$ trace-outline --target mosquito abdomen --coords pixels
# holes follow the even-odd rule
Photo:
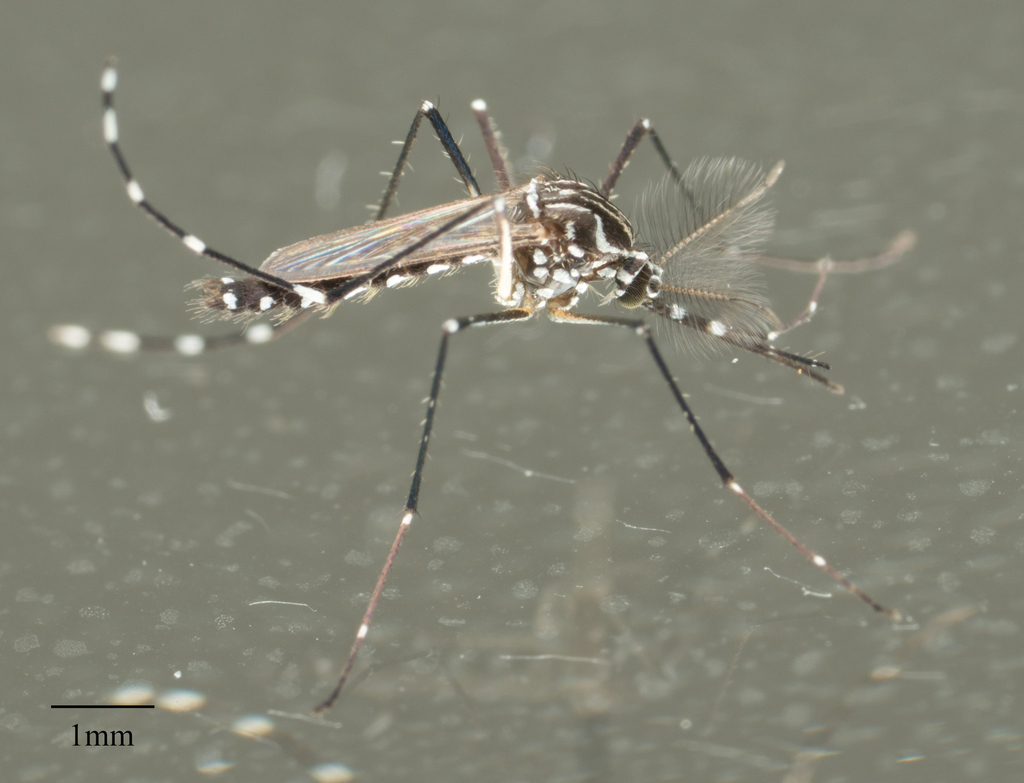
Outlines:
[[[279,309],[283,306],[296,308],[301,306],[301,297],[291,292],[282,289],[256,277],[247,276],[236,279],[228,277],[206,279],[196,283],[202,292],[202,308],[227,315],[244,314],[265,314]]]

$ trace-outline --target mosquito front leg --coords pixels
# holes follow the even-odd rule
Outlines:
[[[648,137],[651,141],[674,182],[678,185],[682,185],[682,175],[668,153],[648,119],[642,119],[637,121],[629,132],[616,158],[612,164],[610,171],[599,190],[600,194],[605,197],[609,197],[636,148],[644,137]]]
[[[498,184],[498,188],[501,193],[507,191],[512,188],[509,168],[507,151],[501,142],[501,135],[494,122],[488,113],[485,101],[478,99],[471,102],[471,108],[478,122]]]
[[[354,665],[357,656],[366,638],[387,579],[405,535],[418,513],[418,504],[422,478],[446,361],[449,340],[451,336],[470,327],[494,325],[512,323],[529,319],[535,312],[530,308],[514,308],[493,313],[447,320],[442,327],[442,336],[436,361],[418,453],[406,502],[399,527],[370,598],[338,681],[329,696],[314,709],[314,713],[319,714],[331,708],[339,696]]]
[[[886,267],[899,261],[916,243],[916,236],[913,231],[906,230],[897,235],[884,250],[875,255],[853,260],[844,260],[836,261],[827,256],[814,262],[754,255],[750,260],[766,266],[800,272],[818,272],[818,280],[806,307],[798,316],[769,334],[767,340],[772,341],[782,334],[811,320],[817,309],[819,299],[827,277],[831,274],[856,274]]]
[[[685,416],[693,432],[723,484],[743,501],[752,511],[792,545],[814,565],[847,590],[872,608],[896,621],[901,619],[900,613],[879,603],[830,565],[824,557],[809,548],[747,494],[714,449],[701,427],[670,371],[645,322],[632,319],[586,315],[563,311],[551,311],[552,320],[566,323],[594,324],[616,326],[630,329],[644,340],[659,371],[669,386],[674,398]]]

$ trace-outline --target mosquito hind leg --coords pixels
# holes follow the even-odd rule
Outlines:
[[[260,285],[272,291],[281,290],[281,296],[290,296],[304,306],[324,303],[324,295],[320,291],[287,282],[208,247],[201,239],[186,230],[149,202],[140,184],[131,171],[121,147],[117,115],[114,105],[114,99],[118,78],[115,58],[107,61],[101,77],[103,139],[116,163],[130,201],[177,238],[193,253],[230,266],[260,280]],[[300,311],[296,317],[273,324],[264,323],[254,324],[238,333],[210,337],[194,334],[173,336],[147,336],[124,330],[108,330],[95,333],[83,326],[72,324],[55,325],[47,332],[50,341],[62,347],[79,350],[94,346],[107,351],[124,355],[139,352],[174,352],[186,356],[195,356],[205,352],[240,345],[265,343],[274,339],[304,321],[309,311]]]
[[[405,170],[411,150],[423,118],[427,118],[433,126],[441,144],[445,152],[451,160],[471,197],[480,196],[482,193],[463,154],[445,122],[432,102],[424,101],[418,109],[402,147],[397,163],[391,174],[375,216],[374,220],[384,219],[397,190],[399,182]]]
[[[223,335],[207,336],[196,334],[183,334],[171,337],[142,335],[126,330],[107,330],[94,333],[86,327],[75,324],[56,324],[47,331],[51,342],[64,348],[79,350],[95,347],[113,353],[125,355],[141,352],[152,353],[174,353],[190,357],[216,350],[229,349],[237,346],[263,344],[277,339],[306,320],[311,313],[305,311],[285,321],[277,323],[260,322],[252,324],[240,332]]]
[[[399,181],[404,172],[411,149],[423,117],[427,117],[433,126],[446,153],[453,162],[471,197],[480,196],[482,192],[472,173],[468,164],[458,145],[440,114],[432,103],[425,101],[417,112],[404,143],[397,164],[392,172],[374,220],[383,219],[396,193]],[[511,189],[511,180],[506,151],[500,140],[500,134],[488,113],[485,101],[478,99],[472,102],[471,107],[479,125],[498,184],[499,193]]]
[[[219,262],[261,279],[272,286],[299,296],[305,306],[324,303],[323,295],[320,291],[298,284],[291,283],[211,248],[197,236],[187,231],[148,201],[141,186],[132,174],[120,146],[118,123],[114,103],[114,95],[118,80],[115,60],[111,58],[107,63],[101,78],[101,87],[103,106],[103,137],[121,173],[129,199],[138,207],[177,238],[193,253]]]

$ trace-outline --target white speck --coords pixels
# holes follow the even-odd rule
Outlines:
[[[101,89],[103,92],[110,93],[116,89],[118,77],[116,69],[112,67],[108,67],[104,69],[101,78]]]
[[[1016,334],[1010,333],[1002,333],[982,339],[981,348],[983,352],[994,355],[1004,353],[1014,346],[1017,340]]]
[[[791,671],[799,677],[807,677],[817,669],[825,658],[825,652],[821,649],[816,649],[805,652],[797,656],[795,660],[790,664]]]
[[[549,261],[546,255],[540,248],[535,248],[533,252],[533,263],[537,266],[544,266]]]
[[[326,762],[310,767],[308,770],[309,775],[318,783],[351,783],[355,778],[355,773],[350,769],[344,765],[336,762]]]
[[[135,333],[128,331],[108,331],[102,333],[99,338],[100,344],[107,350],[112,352],[125,354],[137,352],[141,344],[141,338]]]
[[[531,179],[531,180],[527,189],[526,200],[532,214],[535,218],[540,217],[541,212],[539,206],[537,188],[537,178]]]
[[[138,204],[144,201],[144,193],[140,185],[133,179],[126,183],[126,187],[127,193],[131,201]]]
[[[174,712],[186,712],[201,708],[206,702],[206,696],[196,691],[181,689],[164,692],[156,701],[157,706]],[[180,673],[175,672],[175,676],[180,678]]]
[[[567,270],[563,269],[557,269],[552,272],[552,278],[556,281],[565,285],[571,286],[575,282]]]
[[[820,555],[815,555],[813,559],[813,562],[816,566],[823,567],[828,564],[827,563],[826,559]]]
[[[263,715],[247,715],[236,719],[231,726],[231,730],[235,733],[245,736],[260,737],[269,735],[275,728],[273,721]]]
[[[348,167],[348,158],[338,151],[329,151],[317,164],[314,181],[315,200],[319,208],[324,211],[331,211],[337,208],[341,201],[343,180]]]
[[[890,448],[899,441],[899,436],[894,433],[882,438],[865,438],[861,440],[861,445],[866,449],[872,451],[882,451]]]
[[[579,293],[584,293],[590,288],[586,282],[580,282],[576,285],[575,290]]]
[[[982,479],[976,479],[963,482],[959,484],[959,489],[965,496],[972,497],[979,497],[987,492],[992,483],[990,480]]]
[[[545,266],[541,266],[534,269],[533,273],[537,280],[543,281],[548,277],[549,273],[549,269]]]
[[[273,338],[274,330],[270,324],[261,323],[252,325],[244,334],[245,340],[251,344],[259,344],[267,342]]]
[[[840,514],[840,518],[844,524],[857,524],[863,514],[863,511],[852,509],[845,509]]]
[[[169,420],[173,415],[171,411],[160,406],[155,392],[146,392],[144,396],[144,410],[152,421],[157,422],[163,422]]]
[[[421,106],[421,111],[425,113],[430,111],[434,109],[434,105],[429,101],[424,101]]]
[[[302,297],[301,307],[306,308],[313,304],[326,304],[326,298],[323,292],[317,290],[306,286],[296,284],[293,288],[295,293]]]
[[[442,328],[443,331],[448,334],[453,334],[459,331],[460,327],[459,322],[455,319],[449,319],[443,323]]]
[[[616,278],[621,284],[628,286],[632,282],[636,275],[624,268],[617,270]]]
[[[728,327],[722,321],[714,320],[708,323],[708,331],[716,336],[723,336],[728,332]]]
[[[268,310],[274,306],[275,301],[272,296],[267,295],[261,298],[259,302],[260,310],[264,311]]]
[[[456,538],[448,536],[445,536],[435,539],[432,546],[435,553],[442,554],[450,554],[458,551],[464,546],[463,542]]]
[[[989,527],[980,527],[970,532],[971,539],[977,544],[984,545],[990,544],[996,535],[996,531]]]
[[[368,290],[369,286],[368,285],[364,285],[356,288],[344,295],[344,299],[348,300]]]
[[[386,279],[386,285],[388,288],[392,288],[402,284],[404,282],[410,278],[406,275],[396,274],[392,275]]]
[[[472,101],[471,106],[472,110],[476,112],[484,112],[488,109],[485,101],[481,99],[477,99]]]
[[[430,275],[441,273],[449,269],[449,265],[445,263],[436,263],[432,264],[427,268],[426,273]]]
[[[182,237],[182,241],[188,249],[192,250],[195,254],[202,255],[205,251],[207,246],[204,242],[194,235],[190,234]]]
[[[68,658],[88,654],[89,651],[86,644],[81,641],[64,639],[59,641],[54,645],[53,652],[56,656],[63,658]]]
[[[55,325],[49,330],[48,335],[52,343],[73,349],[82,349],[88,346],[91,339],[91,334],[89,330],[84,327],[77,325]]]
[[[228,277],[223,277],[219,280],[225,285],[229,285],[234,283],[236,281],[232,278]]]
[[[198,355],[205,350],[206,342],[202,336],[196,335],[184,334],[175,338],[174,343],[174,347],[177,352],[183,355],[190,356]]]
[[[465,265],[469,265],[484,261],[487,257],[483,255],[469,255],[462,259],[461,263]]]
[[[124,705],[143,704],[151,702],[154,696],[154,691],[150,685],[143,683],[130,683],[121,686],[111,695],[109,702],[113,704]]]
[[[554,296],[555,292],[553,288],[541,288],[536,291],[537,295],[543,299],[549,299]]]
[[[227,292],[222,295],[222,299],[227,310],[236,310],[238,305],[237,296],[231,292]]]
[[[608,614],[620,614],[628,610],[630,604],[627,596],[619,594],[617,595],[614,594],[603,597],[600,601],[600,608],[603,613]]]
[[[686,316],[686,309],[678,304],[673,303],[670,308],[669,313],[670,318],[674,320],[683,320]]]
[[[522,600],[528,600],[534,598],[539,594],[540,590],[532,580],[527,579],[516,583],[512,588],[512,592],[515,598]]]
[[[576,245],[570,245],[568,248],[569,254],[576,258],[582,258],[585,254],[583,249]]]
[[[108,144],[115,144],[118,140],[118,128],[116,114],[112,107],[104,111],[103,120],[103,129],[104,141]]]

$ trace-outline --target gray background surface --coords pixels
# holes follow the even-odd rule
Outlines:
[[[1013,781],[1022,770],[1022,565],[1020,296],[1024,203],[1024,8],[1018,3],[475,3],[6,3],[0,37],[0,202],[3,338],[0,342],[0,765],[7,780],[188,780],[217,769],[222,780],[304,780],[317,761],[338,761],[369,780]],[[442,320],[494,309],[486,269],[350,305],[273,345],[192,359],[61,352],[45,339],[53,322],[167,333],[190,328],[183,285],[214,270],[131,208],[100,138],[98,78],[106,55],[120,56],[119,104],[123,145],[149,197],[214,247],[256,263],[278,246],[364,221],[420,100],[436,98],[485,182],[487,165],[468,103],[486,97],[515,160],[532,159],[599,181],[634,119],[649,115],[676,159],[725,154],[788,166],[776,189],[779,255],[853,257],[876,251],[904,227],[918,231],[919,247],[896,268],[829,281],[818,317],[784,342],[795,351],[823,353],[848,393],[843,398],[751,357],[698,359],[670,351],[671,363],[723,457],[761,502],[874,595],[913,618],[897,629],[842,593],[720,487],[639,342],[629,334],[536,323],[460,336],[454,344],[418,520],[396,567],[363,663],[375,667],[320,724],[306,717],[336,675],[399,517]],[[207,701],[198,711],[56,712],[51,703],[100,703],[126,683],[197,690]],[[403,210],[458,198],[450,165],[425,133],[399,195]],[[135,750],[70,748],[72,724],[134,730]],[[619,203],[628,211],[661,169],[646,145],[622,180]],[[798,313],[814,282],[808,276],[770,275],[771,296],[780,313]],[[263,742],[225,731],[240,714],[269,715],[277,729]],[[339,189],[317,201],[316,171],[326,161],[348,161]],[[172,418],[153,422],[142,405],[149,393]],[[871,681],[883,665],[900,666],[898,677]]]

